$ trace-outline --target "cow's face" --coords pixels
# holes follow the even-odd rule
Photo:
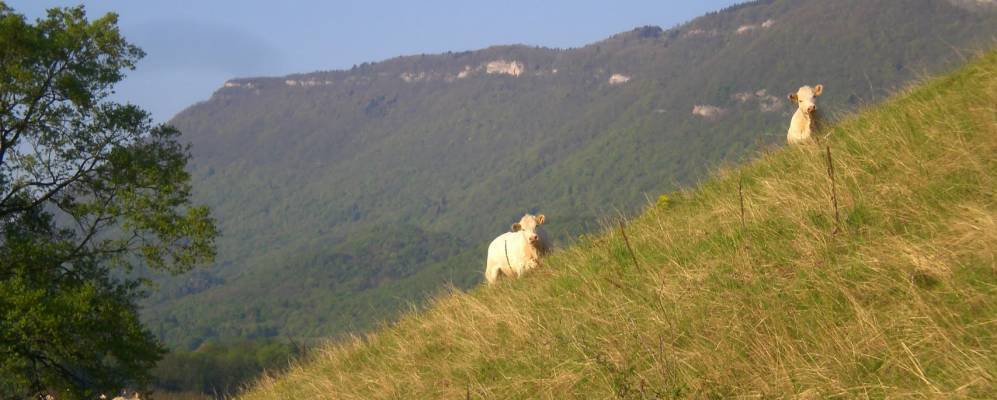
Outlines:
[[[788,96],[789,100],[798,104],[799,110],[809,115],[816,111],[816,104],[815,99],[820,96],[823,90],[823,86],[819,84],[814,87],[806,86],[801,87],[796,93],[791,94]]]
[[[530,244],[536,244],[540,239],[537,231],[537,227],[545,222],[545,215],[535,215],[527,214],[521,218],[520,222],[513,224],[511,228],[513,232],[523,232]]]

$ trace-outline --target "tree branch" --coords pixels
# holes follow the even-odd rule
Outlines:
[[[95,159],[86,159],[81,164],[74,175],[62,182],[57,184],[46,193],[26,205],[5,208],[6,203],[12,198],[15,193],[14,190],[6,196],[0,203],[0,216],[9,215],[26,211],[38,206],[46,201],[70,185],[76,182],[94,169],[99,160]],[[90,166],[85,168],[86,162],[90,162]]]
[[[48,73],[44,82],[39,88],[39,92],[31,99],[28,108],[20,122],[14,124],[10,131],[14,133],[12,137],[8,139],[5,132],[2,138],[4,146],[0,146],[0,165],[3,164],[7,151],[16,144],[18,140],[23,133],[29,127],[29,122],[34,116],[36,112],[42,112],[50,107],[55,101],[55,96],[42,107],[38,107],[41,101],[50,91],[51,85],[56,76],[64,72],[66,68],[69,64],[67,60],[72,58],[72,51],[64,64],[56,68],[63,60],[56,60],[47,69]]]

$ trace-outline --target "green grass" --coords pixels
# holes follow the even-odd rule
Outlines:
[[[373,399],[428,398],[657,398],[798,397],[802,398],[997,397],[997,184],[997,52],[988,53],[953,74],[932,80],[835,124],[823,144],[771,150],[744,166],[722,170],[695,189],[670,195],[670,201],[626,222],[626,242],[616,224],[552,255],[542,269],[522,279],[464,292],[453,290],[436,298],[424,311],[414,312],[367,335],[327,346],[281,376],[263,378],[242,395],[248,399],[299,398]],[[831,144],[841,225],[835,221],[824,144]],[[739,182],[744,186],[744,226],[741,222]]]

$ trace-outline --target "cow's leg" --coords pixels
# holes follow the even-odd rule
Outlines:
[[[507,263],[502,263],[501,267],[501,271],[505,276],[510,277],[518,277],[518,274],[519,275],[517,270]]]
[[[530,270],[538,267],[540,263],[536,260],[532,259],[528,261],[527,261],[525,267],[524,265],[524,270]]]
[[[500,270],[500,266],[494,263],[489,261],[486,266],[485,276],[486,280],[489,285],[493,284],[497,281]]]

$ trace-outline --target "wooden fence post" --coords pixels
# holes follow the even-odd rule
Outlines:
[[[830,145],[826,145],[826,150],[827,172],[829,176],[831,184],[831,199],[834,210],[835,222],[835,228],[833,233],[838,233],[841,229],[840,215],[838,207],[836,192],[836,185],[833,164],[833,160],[831,152]]]
[[[624,222],[622,220],[619,222],[620,230],[626,246],[631,256],[636,268],[639,270],[641,269],[637,259],[634,251],[629,242],[627,235],[626,235]]]

